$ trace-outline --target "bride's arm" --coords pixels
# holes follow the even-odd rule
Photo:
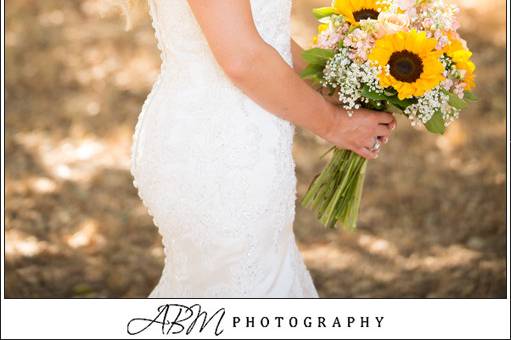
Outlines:
[[[378,154],[369,150],[378,136],[388,137],[395,119],[389,114],[360,109],[350,118],[341,110],[326,101],[322,96],[307,85],[281,57],[279,53],[260,37],[253,21],[249,0],[188,0],[191,8],[208,41],[210,47],[219,64],[230,78],[234,84],[265,109],[282,118],[307,129],[342,148],[350,149],[367,158],[375,158]]]
[[[293,67],[296,73],[300,74],[302,70],[306,68],[307,64],[303,59],[301,55],[303,51],[303,48],[293,39],[291,39],[291,48],[293,63]]]

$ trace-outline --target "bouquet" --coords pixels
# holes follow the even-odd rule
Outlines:
[[[443,134],[446,128],[475,97],[470,91],[474,86],[474,64],[470,59],[472,54],[464,41],[457,32],[459,25],[456,19],[458,8],[441,0],[334,0],[331,6],[313,9],[313,13],[320,23],[312,48],[303,52],[303,58],[309,64],[300,75],[339,98],[340,105],[351,115],[354,110],[361,108],[404,114],[413,126],[421,124],[432,133]],[[339,225],[349,229],[355,229],[367,164],[365,159],[351,151],[334,148],[331,161],[313,181],[301,204],[313,209],[321,223],[329,228]]]

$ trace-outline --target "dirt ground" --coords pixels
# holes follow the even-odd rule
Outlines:
[[[143,7],[136,13],[133,31],[125,32],[121,18],[113,14],[99,15],[102,0],[6,0],[6,132],[5,297],[145,297],[157,282],[163,265],[161,239],[136,194],[129,171],[129,155],[132,131],[142,104],[158,72],[159,58],[148,17]],[[493,298],[506,296],[506,209],[505,38],[505,1],[459,0],[464,35],[475,54],[479,101],[464,112],[461,120],[450,127],[445,136],[434,136],[412,129],[406,120],[400,118],[398,130],[378,160],[370,162],[362,205],[358,231],[353,233],[325,229],[316,223],[312,214],[298,205],[295,229],[300,246],[321,297],[395,298],[399,297],[458,298]],[[309,182],[324,164],[318,157],[329,147],[307,132],[298,130],[295,145],[299,197],[303,196]],[[310,9],[326,1],[295,0],[293,34],[306,47],[313,30]]]

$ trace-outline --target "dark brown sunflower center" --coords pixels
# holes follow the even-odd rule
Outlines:
[[[377,19],[379,15],[379,13],[377,10],[371,9],[366,9],[364,8],[357,11],[353,12],[353,15],[356,21],[356,22],[360,22],[362,20],[373,19]]]
[[[390,73],[396,80],[404,82],[412,83],[419,79],[423,71],[423,64],[421,58],[416,54],[406,50],[402,50],[404,51],[394,52],[391,56],[388,63],[390,69]]]

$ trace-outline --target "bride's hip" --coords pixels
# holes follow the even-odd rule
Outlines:
[[[274,227],[291,223],[293,219],[296,181],[293,162],[290,154],[286,156],[279,154],[260,152],[231,152],[229,147],[218,150],[207,148],[204,143],[202,151],[196,144],[191,148],[186,148],[170,150],[156,146],[146,145],[143,155],[139,155],[136,169],[133,174],[140,195],[156,219],[169,222],[175,228],[178,224],[174,221],[181,221],[189,226],[220,226],[234,231],[241,227],[256,228]],[[198,218],[195,223],[190,218]]]
[[[239,103],[233,103],[229,106],[221,107],[204,104],[205,108],[187,110],[188,106],[154,102],[151,106],[141,112],[138,123],[135,128],[132,149],[132,156],[137,163],[139,158],[149,156],[161,161],[168,157],[176,162],[187,163],[203,162],[208,164],[218,162],[223,163],[224,167],[250,166],[257,162],[275,162],[291,156],[294,129],[291,124],[272,115],[250,103],[244,106]]]
[[[228,198],[244,200],[242,195],[250,195],[256,199],[271,200],[277,189],[289,195],[294,195],[295,174],[292,153],[292,131],[271,126],[262,126],[255,124],[231,124],[210,119],[201,122],[194,119],[165,119],[161,121],[150,116],[140,127],[133,142],[132,157],[132,173],[139,186],[144,186],[149,191],[158,187],[179,196],[190,192],[209,197],[218,193]]]

